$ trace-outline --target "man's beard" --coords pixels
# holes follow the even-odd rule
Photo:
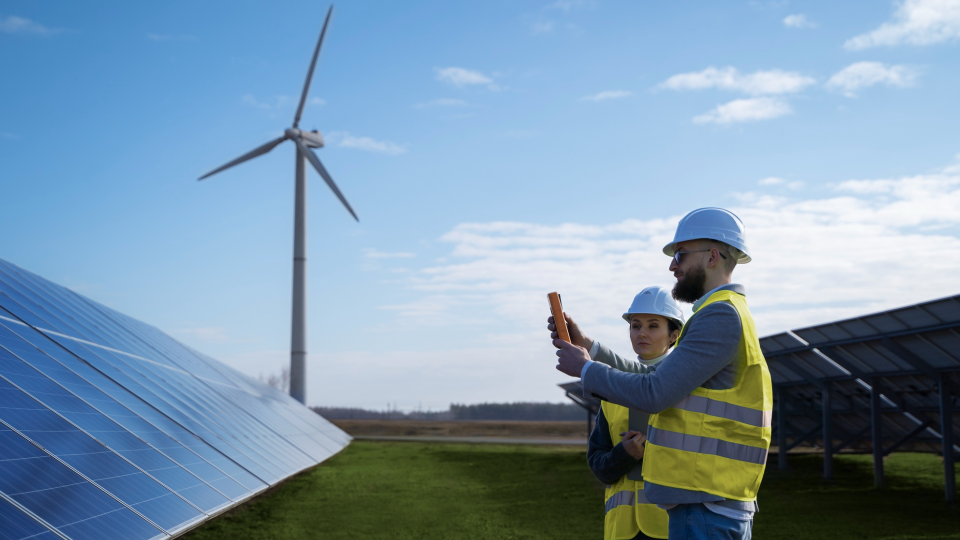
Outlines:
[[[694,303],[705,294],[705,287],[706,275],[704,266],[700,265],[683,274],[682,280],[677,281],[672,291],[673,298],[679,302]]]

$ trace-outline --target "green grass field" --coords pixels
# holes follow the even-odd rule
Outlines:
[[[270,492],[190,533],[189,540],[242,539],[577,539],[602,538],[603,487],[587,470],[584,450],[576,448],[451,444],[393,443],[359,441],[325,463],[290,480]],[[820,456],[790,456],[791,470],[784,472],[769,467],[759,496],[761,511],[755,519],[755,539],[960,539],[960,511],[943,503],[940,457],[922,454],[895,454],[886,461],[887,489],[873,490],[870,456],[843,455],[835,457],[836,482],[826,483],[820,478]]]

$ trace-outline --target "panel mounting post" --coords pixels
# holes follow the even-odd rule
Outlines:
[[[952,503],[956,501],[955,471],[954,462],[954,451],[952,409],[952,403],[949,379],[947,373],[941,372],[939,376],[940,411],[944,475],[945,502]]]
[[[778,452],[778,469],[783,470],[788,469],[787,456],[787,420],[785,399],[787,393],[778,387],[776,395],[777,399],[777,424],[778,434],[777,438]]]
[[[823,471],[824,479],[829,480],[833,480],[833,444],[832,421],[832,386],[830,382],[825,382],[822,391],[822,412],[823,418],[822,422],[823,436]]]
[[[874,482],[875,488],[881,488],[884,484],[884,471],[883,456],[884,458],[882,431],[882,422],[881,379],[876,378],[871,381],[871,393],[870,397],[871,415],[872,441],[873,464],[874,470]]]

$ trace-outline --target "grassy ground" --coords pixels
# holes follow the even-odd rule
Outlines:
[[[190,540],[299,539],[602,539],[602,486],[588,473],[583,448],[551,448],[491,445],[354,442],[341,454],[237,510],[216,519],[189,535]],[[754,533],[756,539],[960,539],[960,511],[943,503],[941,463],[937,455],[895,454],[886,461],[889,489],[873,490],[870,457],[848,455],[835,457],[835,483],[824,483],[820,476],[822,460],[819,456],[791,456],[789,472],[770,468],[763,483]]]
[[[353,436],[434,436],[457,437],[504,437],[527,438],[572,438],[587,439],[586,421],[428,421],[406,420],[364,420],[344,419],[331,421],[336,425]]]

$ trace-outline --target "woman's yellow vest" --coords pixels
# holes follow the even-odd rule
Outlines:
[[[644,495],[644,485],[642,480],[631,480],[625,475],[614,485],[607,486],[605,494],[605,507],[604,540],[619,540],[632,539],[641,531],[648,537],[663,539],[668,538],[668,516],[666,511],[647,501]],[[622,441],[620,434],[628,430],[630,409],[604,401],[600,404],[608,424],[611,441],[614,446]]]
[[[755,501],[764,470],[771,440],[772,388],[770,375],[760,347],[754,322],[743,296],[728,290],[721,290],[710,295],[698,310],[714,302],[727,302],[735,307],[740,317],[743,332],[735,365],[740,367],[735,386],[725,390],[713,390],[699,387],[673,407],[650,416],[642,473],[645,480],[660,485],[709,493],[730,499],[745,501]]]

